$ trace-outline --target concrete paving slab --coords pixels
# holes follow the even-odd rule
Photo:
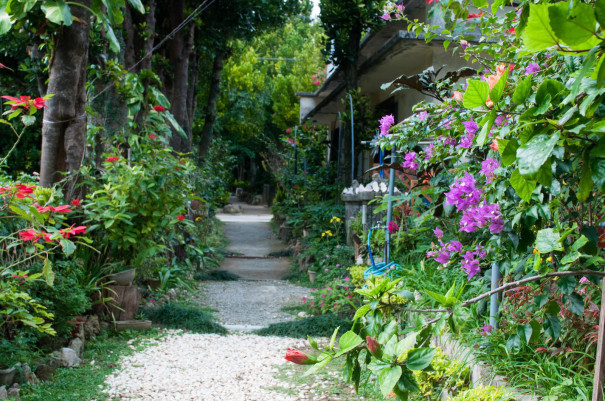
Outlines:
[[[226,258],[221,264],[221,270],[226,270],[235,274],[243,279],[252,280],[280,280],[289,273],[290,263],[288,258],[263,258],[255,259],[233,258]]]

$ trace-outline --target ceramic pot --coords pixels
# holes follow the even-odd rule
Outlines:
[[[10,387],[13,383],[14,378],[17,371],[15,367],[10,367],[12,368],[4,369],[0,369],[0,386],[3,386]]]
[[[316,271],[308,270],[308,274],[310,282],[311,283],[313,284],[316,278],[317,273]]]

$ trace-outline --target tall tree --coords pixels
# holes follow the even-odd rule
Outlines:
[[[341,68],[344,74],[347,92],[356,89],[358,85],[358,72],[359,46],[363,33],[379,26],[380,22],[381,6],[384,2],[380,0],[322,0],[320,4],[320,19],[325,33],[324,52],[335,65]]]
[[[220,93],[220,80],[225,61],[231,52],[232,41],[237,40],[248,41],[269,29],[278,27],[284,24],[288,17],[300,10],[301,4],[309,6],[307,1],[301,3],[297,0],[231,0],[229,4],[229,10],[225,9],[224,3],[215,2],[205,14],[202,37],[206,39],[207,47],[212,50],[214,61],[208,85],[209,89],[206,101],[204,125],[200,133],[199,152],[200,160],[206,155],[213,133],[213,129],[216,118],[216,110],[217,100]]]

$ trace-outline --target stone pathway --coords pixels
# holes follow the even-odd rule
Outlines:
[[[308,288],[300,287],[281,280],[289,271],[289,258],[271,258],[270,253],[282,251],[285,247],[274,237],[269,224],[271,216],[267,207],[242,205],[243,213],[239,215],[218,215],[225,224],[225,230],[230,243],[227,250],[233,254],[225,260],[221,267],[240,276],[242,280],[226,282],[204,282],[197,300],[200,304],[217,310],[217,319],[232,332],[227,336],[194,334],[172,331],[165,337],[155,340],[144,350],[124,359],[121,370],[107,377],[105,393],[109,394],[111,400],[140,400],[148,401],[173,400],[220,401],[311,400],[315,398],[297,390],[295,386],[278,377],[278,373],[291,368],[291,364],[283,358],[288,347],[303,348],[307,342],[291,338],[261,337],[245,332],[274,323],[294,319],[293,315],[280,311],[285,306],[296,305],[310,292]],[[332,400],[322,397],[317,400]]]

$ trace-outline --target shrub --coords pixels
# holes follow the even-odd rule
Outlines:
[[[214,270],[207,272],[201,273],[197,273],[194,277],[195,280],[200,281],[234,281],[239,280],[239,276],[231,272],[223,270]]]

